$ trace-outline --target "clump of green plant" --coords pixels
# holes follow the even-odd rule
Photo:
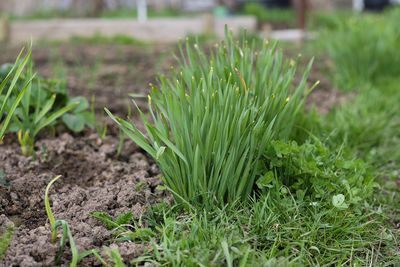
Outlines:
[[[235,42],[231,34],[226,33],[226,39],[211,52],[211,56],[207,57],[203,50],[195,43],[193,47],[187,41],[185,52],[180,44],[181,58],[179,72],[173,70],[169,79],[161,75],[159,88],[151,84],[152,90],[148,98],[149,109],[153,122],[152,124],[139,109],[148,137],[137,128],[134,124],[116,117],[106,110],[127,135],[155,159],[163,174],[163,180],[178,202],[187,204],[204,203],[223,205],[241,199],[246,199],[253,189],[255,181],[264,175],[257,167],[266,152],[272,149],[271,140],[287,140],[293,137],[296,123],[304,114],[303,108],[305,97],[311,90],[306,89],[307,76],[311,67],[311,61],[298,86],[292,84],[298,62],[291,60],[284,61],[282,54],[274,43],[271,48],[267,41],[259,51],[255,51],[255,42],[250,46],[244,36],[242,42]]]
[[[13,117],[14,113],[23,97],[34,76],[35,75],[31,75],[19,92],[15,92],[14,88],[19,80],[21,74],[28,61],[30,60],[32,48],[30,47],[26,55],[18,66],[19,61],[24,49],[22,49],[17,58],[15,64],[10,66],[6,65],[1,66],[0,71],[1,82],[0,87],[0,143],[2,142],[5,133],[11,120]],[[8,89],[4,91],[2,90],[8,85]],[[8,81],[12,78],[11,82],[8,84]]]

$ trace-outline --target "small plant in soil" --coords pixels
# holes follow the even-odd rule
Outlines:
[[[107,126],[106,122],[104,118],[104,111],[102,112],[100,120],[99,121],[96,117],[95,108],[95,95],[93,92],[91,99],[90,116],[91,124],[91,128],[95,128],[96,131],[101,141],[104,141],[104,139],[107,133]]]
[[[66,90],[65,82],[57,79],[45,79],[37,76],[33,71],[33,63],[31,55],[32,50],[31,47],[23,60],[19,62],[22,51],[14,65],[6,64],[2,66],[2,73],[0,73],[1,87],[10,86],[5,95],[2,95],[3,88],[0,91],[0,99],[1,109],[0,114],[7,114],[1,130],[2,137],[5,131],[18,132],[18,140],[21,146],[23,155],[34,155],[35,136],[43,129],[47,127],[52,127],[58,123],[60,116],[67,127],[74,132],[78,132],[83,130],[84,126],[90,122],[90,113],[86,111],[89,106],[87,100],[83,97],[70,98]],[[27,70],[23,72],[24,66],[27,66]],[[9,69],[7,76],[3,73]],[[13,78],[10,83],[11,76]]]
[[[11,223],[7,225],[5,225],[5,228],[3,232],[0,236],[0,259],[1,261],[6,252],[8,247],[11,242],[12,241],[16,226],[12,223]]]
[[[294,136],[296,123],[302,118],[305,97],[312,89],[308,90],[306,82],[311,65],[311,61],[298,86],[292,85],[298,61],[285,61],[276,44],[270,46],[267,41],[260,51],[256,51],[254,42],[250,45],[244,36],[241,43],[233,41],[232,33],[228,34],[226,29],[226,39],[213,50],[209,58],[196,43],[192,48],[190,42],[186,42],[185,49],[180,45],[181,58],[179,62],[181,67],[178,71],[173,70],[169,78],[160,75],[159,87],[153,86],[147,102],[153,123],[138,108],[147,133],[141,133],[134,124],[116,117],[106,110],[126,134],[156,160],[163,174],[163,180],[178,202],[188,205],[203,203],[222,205],[234,202],[239,199],[245,200],[252,191],[255,181],[263,177],[267,173],[258,167],[263,161],[264,154],[273,149],[271,142],[275,140],[288,140]]]
[[[62,233],[60,240],[59,250],[56,257],[55,262],[56,267],[59,263],[63,254],[66,243],[68,238],[71,251],[72,255],[72,259],[70,265],[71,267],[75,267],[79,262],[83,258],[92,254],[96,256],[101,262],[107,266],[109,266],[101,257],[98,252],[98,249],[93,249],[89,250],[79,253],[74,241],[71,231],[67,222],[63,220],[55,220],[54,216],[51,209],[49,197],[49,192],[51,187],[61,176],[59,175],[49,182],[46,188],[45,193],[45,205],[46,213],[48,217],[52,230],[51,242],[56,242],[57,238],[57,229],[61,227]]]
[[[10,66],[6,65],[1,66],[0,73],[3,77],[0,85],[0,144],[3,139],[8,126],[10,123],[15,111],[17,108],[23,97],[34,76],[35,75],[31,75],[28,79],[21,90],[18,93],[14,88],[18,81],[23,70],[27,63],[31,58],[32,47],[30,47],[25,57],[24,57],[20,63],[20,58],[22,54],[24,49],[22,49],[17,58],[14,65]],[[8,85],[8,89],[4,90],[7,85]],[[11,78],[10,85],[8,83]],[[4,115],[5,117],[3,121]]]

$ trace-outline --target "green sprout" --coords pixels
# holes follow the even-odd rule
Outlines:
[[[27,81],[25,85],[20,92],[16,92],[14,89],[27,62],[31,60],[32,45],[30,46],[26,55],[19,64],[20,58],[24,50],[24,48],[21,50],[14,64],[9,71],[7,75],[3,80],[0,85],[0,143],[2,142],[5,133],[15,112],[25,93],[35,75],[31,75]],[[6,91],[5,95],[3,95],[3,91],[11,77],[12,77],[11,83]],[[3,120],[3,116],[6,114],[4,121]]]
[[[70,265],[71,267],[75,267],[79,263],[81,259],[93,253],[104,265],[108,266],[98,253],[98,249],[93,249],[89,250],[79,253],[74,241],[71,231],[67,222],[63,220],[58,220],[56,221],[52,212],[49,199],[49,192],[51,187],[61,176],[61,174],[49,182],[46,188],[45,193],[45,207],[47,216],[48,216],[52,231],[52,235],[51,240],[52,243],[56,242],[57,236],[57,230],[60,226],[62,229],[62,233],[60,241],[59,250],[56,257],[55,262],[56,266],[59,262],[63,253],[67,239],[68,237],[70,248],[71,248],[72,258]]]
[[[277,43],[270,47],[267,41],[260,51],[255,51],[255,42],[250,46],[244,35],[242,42],[234,42],[232,35],[226,31],[225,43],[217,44],[209,58],[196,43],[192,49],[190,42],[186,42],[185,52],[180,44],[181,59],[179,72],[173,70],[169,79],[161,75],[159,88],[153,85],[148,100],[149,111],[152,118],[152,123],[135,103],[145,127],[146,133],[141,132],[134,124],[114,116],[106,109],[109,115],[130,138],[155,159],[163,175],[163,180],[178,202],[188,206],[198,203],[213,205],[220,205],[246,199],[252,191],[256,180],[264,175],[264,170],[259,168],[265,153],[272,150],[271,140],[290,140],[296,134],[295,127],[304,114],[304,99],[313,88],[306,90],[307,77],[311,67],[311,61],[298,87],[292,84],[298,63],[292,60],[288,61],[283,60],[282,52],[277,50]]]
[[[93,92],[91,100],[90,112],[90,116],[91,126],[95,128],[98,135],[101,141],[103,142],[105,137],[107,133],[107,124],[104,118],[104,112],[102,112],[100,120],[97,120],[95,112],[95,96]]]

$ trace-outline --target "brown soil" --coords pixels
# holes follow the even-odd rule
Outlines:
[[[64,176],[53,185],[50,193],[51,203],[55,218],[67,221],[79,251],[106,246],[117,247],[126,262],[140,255],[147,245],[141,243],[113,243],[105,242],[112,237],[106,228],[88,214],[98,211],[105,211],[114,217],[131,210],[136,220],[143,214],[148,203],[153,204],[162,199],[172,202],[171,197],[156,188],[160,183],[159,171],[153,160],[131,141],[126,141],[120,158],[115,157],[119,141],[117,128],[111,123],[104,142],[100,141],[96,133],[89,130],[79,134],[64,133],[56,137],[50,137],[45,134],[36,142],[37,160],[22,156],[14,136],[7,136],[6,143],[0,146],[0,170],[4,172],[6,185],[0,185],[0,235],[7,225],[13,224],[17,226],[14,237],[0,266],[52,266],[58,249],[57,245],[50,242],[50,226],[45,212],[44,195],[46,185],[57,175]],[[174,61],[170,54],[174,47],[167,46],[147,47],[138,47],[122,45],[70,45],[65,44],[55,47],[37,47],[34,51],[34,60],[40,75],[50,77],[54,75],[53,70],[59,55],[62,59],[67,78],[68,90],[72,96],[83,95],[90,99],[90,70],[98,66],[93,86],[96,97],[96,110],[100,112],[104,106],[108,107],[112,112],[124,116],[126,113],[127,93],[147,94],[149,82],[154,82],[154,73],[166,71]],[[330,88],[329,80],[323,80],[320,87],[312,94],[311,99],[322,112],[326,112],[343,96]],[[9,47],[4,49],[0,59],[0,64],[13,61],[18,49],[14,47]],[[81,266],[97,266],[101,263],[92,255],[81,261]],[[68,265],[71,256],[67,249],[63,257],[64,265]],[[145,184],[139,191],[135,188],[141,181]],[[316,81],[318,77],[311,77],[311,81]],[[145,103],[139,102],[139,106],[145,107]]]
[[[32,157],[23,157],[20,153],[17,144],[13,143],[0,147],[0,161],[4,163],[2,169],[10,186],[0,186],[0,212],[3,216],[3,225],[9,220],[14,222],[18,227],[16,233],[5,258],[2,263],[6,266],[51,266],[58,247],[50,243],[50,228],[44,208],[44,191],[49,181],[57,175],[63,175],[63,178],[55,183],[51,191],[51,196],[53,211],[56,219],[62,219],[67,221],[80,251],[102,246],[111,237],[106,229],[87,214],[97,211],[106,211],[113,216],[117,216],[128,211],[132,211],[137,219],[142,215],[148,203],[153,204],[159,199],[168,197],[165,193],[155,188],[161,183],[158,176],[159,172],[154,162],[133,143],[127,141],[120,160],[114,159],[119,141],[116,137],[108,136],[104,143],[100,141],[95,133],[88,133],[82,136],[74,136],[66,133],[56,138],[46,138],[37,142],[37,158],[36,162]],[[135,187],[141,182],[145,182],[138,192]],[[40,148],[46,146],[46,154]],[[93,260],[93,258],[87,258],[86,262]]]

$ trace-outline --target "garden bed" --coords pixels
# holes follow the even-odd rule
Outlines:
[[[52,266],[59,246],[50,242],[51,230],[44,206],[44,195],[46,186],[56,175],[62,175],[61,179],[56,182],[50,191],[51,206],[56,217],[68,222],[79,251],[97,248],[104,246],[117,247],[124,260],[128,261],[141,255],[143,251],[152,249],[145,241],[111,243],[107,241],[112,237],[107,229],[97,220],[87,215],[97,211],[105,211],[114,217],[132,210],[135,219],[139,220],[145,213],[148,204],[152,205],[163,200],[172,203],[172,198],[167,192],[158,190],[157,186],[161,184],[160,173],[154,161],[141,149],[131,141],[125,141],[120,157],[116,157],[119,140],[117,127],[107,118],[108,130],[106,138],[102,141],[94,130],[86,129],[83,133],[59,132],[52,136],[45,132],[39,137],[35,147],[37,159],[22,156],[17,140],[11,133],[6,136],[7,142],[0,146],[0,169],[5,173],[4,183],[0,188],[0,233],[11,222],[16,225],[15,235],[1,264],[5,266]],[[52,49],[39,47],[34,50],[33,58],[40,75],[47,77],[54,77],[54,68],[61,59],[69,90],[72,96],[83,95],[90,99],[93,90],[96,97],[96,110],[99,117],[105,105],[115,114],[126,116],[127,93],[147,94],[149,82],[155,82],[154,72],[166,72],[175,62],[170,53],[176,47],[166,46],[156,46],[149,48],[126,45],[113,45],[64,44]],[[325,113],[348,96],[333,89],[330,81],[323,77],[318,69],[322,64],[317,63],[310,77],[311,83],[321,79],[321,84],[311,96],[311,102],[307,105],[315,104],[321,113]],[[0,59],[0,63],[11,62],[18,48],[9,47]],[[95,266],[101,264],[93,255],[81,261],[82,266]],[[70,261],[71,253],[66,251],[63,259],[65,264]],[[90,85],[92,77],[90,72],[96,67],[94,83]],[[139,102],[139,106],[145,110],[147,106],[145,102]],[[134,113],[133,122],[138,123],[138,115]],[[144,228],[148,222],[142,221]]]

